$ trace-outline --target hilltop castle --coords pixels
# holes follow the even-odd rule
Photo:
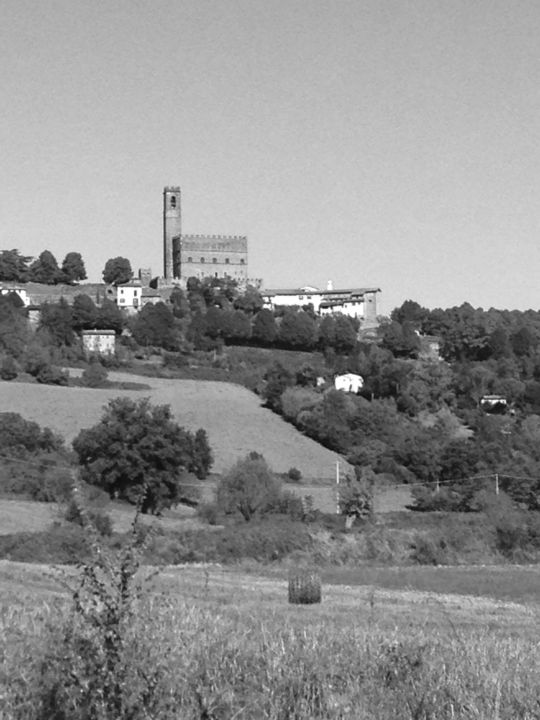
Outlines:
[[[164,261],[163,276],[166,283],[191,277],[214,277],[219,278],[228,277],[242,283],[247,281],[248,248],[246,236],[207,235],[186,235],[182,233],[181,188],[176,186],[166,186],[163,192],[163,251]]]

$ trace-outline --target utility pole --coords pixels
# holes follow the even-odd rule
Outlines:
[[[340,514],[340,499],[339,490],[340,476],[340,472],[339,461],[336,461],[336,514]]]

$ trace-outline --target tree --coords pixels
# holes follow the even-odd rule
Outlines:
[[[21,255],[17,249],[0,251],[0,281],[28,282],[28,266],[32,259],[31,257]]]
[[[182,473],[190,468],[194,461],[193,451],[195,440],[191,433],[182,428],[174,421],[169,405],[151,405],[148,398],[137,401],[125,397],[110,400],[99,423],[88,429],[82,430],[72,443],[81,466],[83,479],[109,493],[110,497],[117,497],[136,504],[140,499],[142,512],[154,514],[179,502],[183,494]]]
[[[104,300],[101,306],[98,310],[95,325],[96,329],[113,329],[117,334],[121,333],[125,323],[125,319],[117,305],[112,300]]]
[[[53,344],[60,346],[71,346],[74,341],[72,309],[63,297],[58,303],[46,303],[41,306],[39,328],[40,332],[46,330]]]
[[[253,339],[264,345],[270,345],[274,343],[277,337],[278,331],[273,312],[268,309],[264,308],[258,312],[254,320],[252,333]]]
[[[309,314],[304,311],[298,311],[290,310],[285,312],[280,324],[279,333],[279,340],[284,345],[296,349],[311,349],[315,344],[317,340],[317,327],[315,322]]]
[[[95,328],[98,316],[98,309],[92,299],[88,295],[80,294],[75,297],[72,308],[72,322],[74,331],[79,331],[85,329],[91,329]]]
[[[29,266],[28,276],[31,281],[44,284],[51,285],[59,283],[62,279],[62,275],[55,257],[49,250],[44,250],[34,262]]]
[[[192,459],[189,468],[190,472],[193,472],[198,479],[202,479],[206,478],[213,463],[213,456],[208,441],[207,433],[203,428],[199,428],[196,432],[193,442],[192,455]]]
[[[137,316],[133,328],[133,336],[135,340],[139,345],[144,346],[154,345],[172,351],[177,350],[179,346],[179,334],[175,327],[174,317],[171,311],[162,301],[156,304],[148,304],[144,306]]]
[[[281,482],[271,471],[263,457],[257,454],[251,454],[236,463],[220,480],[216,489],[216,503],[227,513],[240,512],[246,522],[250,521],[254,516],[263,514],[276,506],[281,490]]]
[[[0,416],[0,453],[24,455],[28,453],[60,451],[63,447],[63,439],[47,427],[42,428],[35,422],[25,420],[20,414],[11,412],[2,412]]]
[[[8,296],[0,296],[0,349],[17,358],[21,356],[29,340],[30,334],[27,317],[22,309],[16,308]]]
[[[103,273],[103,281],[107,284],[119,285],[132,279],[133,274],[130,262],[127,258],[119,256],[107,260]]]
[[[65,257],[62,264],[61,271],[63,277],[63,281],[72,284],[76,283],[78,281],[85,280],[87,276],[83,260],[81,254],[77,252],[69,252]]]

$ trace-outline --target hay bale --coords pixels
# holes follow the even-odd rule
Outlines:
[[[288,590],[288,599],[290,604],[311,604],[320,603],[322,598],[321,580],[319,572],[311,570],[298,570],[291,573],[289,577]]]

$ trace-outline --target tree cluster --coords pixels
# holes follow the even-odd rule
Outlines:
[[[86,279],[87,275],[81,254],[77,252],[71,252],[67,253],[60,267],[55,257],[51,251],[45,250],[35,259],[29,256],[24,256],[16,249],[0,251],[0,281],[11,281],[20,283],[33,282],[50,285],[54,285],[62,283],[73,284]]]

